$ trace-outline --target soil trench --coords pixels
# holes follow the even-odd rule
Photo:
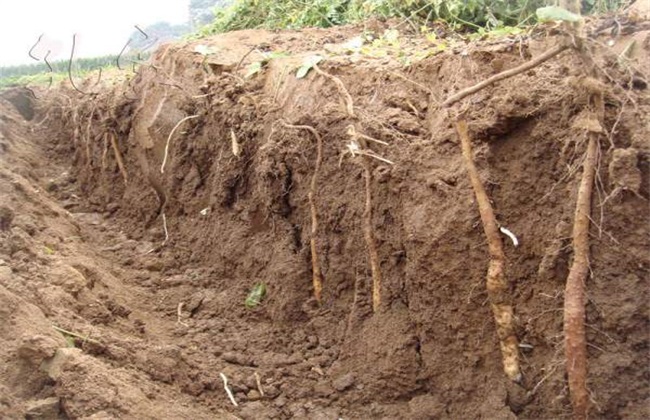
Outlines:
[[[340,86],[313,70],[300,79],[294,73],[307,56],[331,50],[360,31],[357,27],[280,32],[246,31],[162,47],[131,79],[84,86],[85,96],[68,87],[0,91],[0,417],[42,419],[215,419],[428,419],[451,418],[514,419],[565,418],[571,414],[563,360],[562,313],[564,283],[572,256],[570,237],[583,152],[584,104],[589,93],[579,78],[580,58],[566,54],[473,95],[461,102],[473,141],[474,158],[499,223],[517,236],[518,247],[503,237],[523,378],[519,385],[506,377],[485,285],[489,257],[477,207],[453,125],[457,109],[443,110],[437,105],[452,94],[540,54],[559,40],[481,40],[425,58],[406,67],[395,57],[327,56],[318,69],[339,79],[352,100],[353,119]],[[613,81],[605,94],[607,104],[592,214],[590,275],[587,286],[588,387],[591,395],[590,419],[650,419],[648,395],[650,227],[650,104],[647,83],[650,31],[638,31],[626,36],[641,40],[634,75],[619,68],[615,50],[598,51],[595,58]],[[381,273],[381,304],[373,311],[373,278],[364,230],[367,198],[372,201],[371,226]],[[248,64],[261,60],[257,50],[239,63],[254,45],[293,53],[267,62],[259,73],[244,78]],[[322,280],[320,303],[314,298],[312,255],[317,252]],[[351,126],[360,137],[373,156],[350,154]],[[289,126],[311,126],[323,139],[318,177],[313,177],[318,151],[315,135]],[[219,54],[201,55],[195,48],[200,42]],[[248,296],[263,283],[265,295]],[[405,40],[405,47],[418,47],[417,40]]]

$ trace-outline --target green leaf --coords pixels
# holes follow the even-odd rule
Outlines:
[[[258,62],[251,63],[248,67],[248,70],[245,76],[246,78],[250,78],[251,77],[260,71],[262,67],[262,63],[258,61]]]
[[[316,56],[311,56],[306,59],[303,64],[298,70],[296,74],[296,78],[300,79],[305,77],[312,68],[317,64],[322,61],[323,57],[318,55],[314,55]]]
[[[553,21],[558,21],[577,22],[583,19],[582,17],[563,8],[556,6],[549,6],[540,8],[536,9],[536,14],[540,22]]]
[[[283,51],[271,51],[273,52],[269,52],[262,54],[264,55],[264,59],[263,61],[267,62],[273,59],[281,58],[290,56],[289,55],[289,54]]]
[[[253,288],[249,294],[245,301],[245,306],[248,308],[253,308],[257,306],[266,295],[266,287],[264,283],[257,283]]]
[[[75,348],[76,346],[76,342],[74,337],[67,335],[64,334],[64,338],[66,342],[67,347],[71,348]]]

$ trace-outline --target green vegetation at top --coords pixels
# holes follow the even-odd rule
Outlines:
[[[50,72],[47,63],[41,62],[30,64],[0,67],[0,78],[16,77]],[[73,67],[74,71],[82,71],[84,72],[93,70],[106,66],[115,65],[117,56],[115,55],[89,58],[81,58],[73,60]],[[67,73],[68,70],[69,60],[57,60],[50,63],[53,73]]]
[[[46,85],[50,83],[50,78],[55,82],[65,79],[67,76],[69,60],[57,60],[49,63],[51,67],[51,71],[47,64],[42,61],[38,63],[12,66],[0,67],[0,88],[5,87],[27,85],[27,84]],[[75,59],[72,64],[72,71],[75,76],[84,75],[94,70],[115,66],[117,55]],[[124,64],[126,60],[123,56],[122,61],[123,65],[129,65]]]
[[[197,35],[203,36],[235,30],[256,28],[273,29],[294,29],[304,27],[329,27],[343,24],[360,22],[372,18],[402,18],[417,28],[429,22],[441,20],[446,22],[456,29],[492,29],[505,26],[514,26],[536,22],[535,11],[540,7],[556,3],[551,0],[365,0],[287,0],[283,1],[267,0],[236,0],[230,7],[217,9],[213,22],[200,29]],[[583,13],[605,12],[620,7],[626,0],[582,0]]]

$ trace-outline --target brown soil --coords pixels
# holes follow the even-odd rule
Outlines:
[[[345,152],[350,121],[337,85],[312,71],[304,80],[293,75],[304,58],[358,34],[362,28],[346,28],[275,33],[247,31],[161,48],[130,82],[82,86],[86,96],[65,87],[35,93],[19,90],[3,92],[0,104],[0,418],[188,418],[423,419],[436,418],[533,419],[571,416],[563,365],[562,309],[564,284],[571,259],[570,234],[584,145],[579,134],[586,95],[579,58],[570,53],[467,98],[448,113],[435,103],[503,69],[516,66],[557,42],[558,38],[482,41],[457,46],[404,68],[395,54],[379,57],[337,55],[321,63],[319,68],[341,79],[353,99],[357,129],[389,145],[369,144],[394,166],[371,158],[374,232],[383,280],[381,308],[373,314],[370,270],[363,231],[365,198],[363,164]],[[592,418],[623,419],[649,418],[649,364],[650,132],[647,82],[650,32],[632,30],[611,49],[599,48],[596,61],[606,73],[606,130],[613,135],[603,135],[591,235],[591,275],[588,282],[587,329]],[[489,257],[476,205],[452,123],[461,106],[470,125],[476,160],[499,221],[519,237],[520,247],[506,243],[507,274],[512,284],[524,382],[512,384],[503,373],[497,338],[484,284]],[[319,219],[317,247],[324,279],[321,306],[313,299],[308,192],[316,157],[316,141],[308,132],[284,127],[279,121],[314,127],[323,138],[323,160],[314,197]],[[243,80],[247,64],[261,59],[257,51],[238,62],[254,45],[292,52],[290,57],[273,59],[261,73]],[[260,281],[267,286],[267,295],[255,309],[243,305],[248,293]],[[633,38],[638,40],[631,68],[617,64],[616,54]],[[239,407],[231,405],[219,375],[225,373]],[[163,174],[161,169],[169,134],[183,117],[192,115],[171,137]],[[205,58],[193,50],[200,43],[217,52]],[[403,50],[421,48],[423,40],[404,40]],[[110,137],[113,133],[125,171],[120,170]],[[233,137],[242,151],[233,155]]]

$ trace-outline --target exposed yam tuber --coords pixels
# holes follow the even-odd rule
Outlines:
[[[487,291],[490,304],[496,324],[502,355],[504,371],[509,378],[516,382],[520,382],[522,378],[519,365],[518,354],[518,342],[514,329],[514,313],[510,293],[510,289],[504,273],[505,263],[505,256],[497,222],[489,199],[480,178],[473,159],[471,145],[466,121],[462,119],[456,123],[456,128],[461,141],[462,152],[472,186],[474,190],[484,231],[487,238],[490,258],[487,276]]]

